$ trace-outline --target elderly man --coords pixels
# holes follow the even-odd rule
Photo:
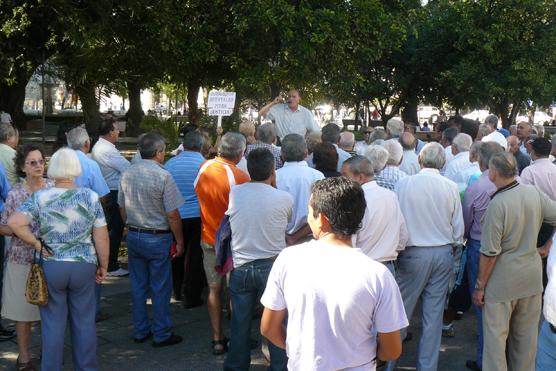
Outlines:
[[[485,118],[485,122],[484,122],[487,126],[489,130],[489,134],[481,138],[481,142],[486,142],[493,141],[501,145],[505,150],[508,147],[506,137],[497,130],[498,126],[498,120],[499,122],[498,116],[494,115],[490,115]]]
[[[526,147],[526,143],[532,133],[534,133],[532,125],[527,121],[522,121],[517,124],[517,136],[519,139],[520,145],[519,149],[525,154],[529,153],[528,152]]]
[[[508,151],[513,154],[516,160],[518,167],[519,174],[521,174],[524,169],[531,164],[531,158],[527,153],[520,150],[520,144],[518,136],[510,136],[507,138],[508,146]]]
[[[390,139],[398,139],[404,131],[404,124],[402,120],[398,118],[392,118],[387,121],[386,130],[387,133]]]
[[[282,162],[280,148],[275,145],[276,141],[276,129],[274,124],[270,123],[264,123],[266,124],[259,125],[256,129],[255,138],[256,136],[257,142],[254,144],[248,144],[244,157],[246,158],[251,151],[257,148],[265,148],[269,150],[273,155],[275,159],[275,169],[281,168],[283,164]]]
[[[194,188],[194,181],[198,175],[199,169],[206,159],[200,153],[205,142],[202,133],[195,131],[188,131],[183,140],[183,151],[178,155],[170,159],[165,165],[166,170],[172,175],[180,192],[186,201],[179,209],[185,250],[184,257],[178,257],[172,260],[173,285],[174,294],[178,299],[183,295],[185,309],[202,305],[202,292],[206,284],[206,278],[203,266],[203,255],[200,244],[201,234],[201,221],[199,200]]]
[[[378,185],[374,179],[374,170],[372,164],[366,157],[358,155],[346,160],[342,168],[342,175],[349,177],[361,185],[365,195],[366,209],[361,228],[353,238],[354,246],[360,248],[362,252],[373,259],[386,265],[393,274],[395,274],[395,262],[399,252],[404,250],[408,237],[404,219],[395,193]]]
[[[146,133],[139,138],[138,145],[142,160],[131,166],[121,177],[118,198],[122,219],[128,226],[127,240],[129,269],[132,292],[132,310],[134,341],[140,344],[153,336],[153,347],[169,346],[182,342],[182,337],[173,334],[170,313],[170,303],[172,287],[170,257],[170,248],[174,236],[176,243],[176,255],[181,256],[184,250],[182,230],[178,208],[185,202],[170,173],[162,167],[165,156],[165,139],[157,133]],[[148,317],[146,301],[150,290],[152,304],[152,322]]]
[[[389,155],[385,168],[378,173],[375,178],[376,181],[379,186],[386,188],[390,190],[394,190],[395,186],[400,179],[407,177],[406,173],[399,169],[403,154],[403,148],[397,139],[389,139],[381,145],[387,150]]]
[[[444,174],[447,164],[452,160],[454,156],[452,150],[452,143],[455,138],[459,133],[458,129],[454,127],[449,127],[442,132],[441,137],[440,144],[444,147],[445,151],[445,163],[441,173]]]
[[[383,146],[379,145],[370,145],[365,152],[365,157],[370,161],[373,171],[375,175],[381,172],[385,167],[389,157],[389,153]]]
[[[363,128],[363,134],[364,140],[355,142],[354,150],[356,154],[363,155],[366,149],[371,143],[371,134],[373,133],[374,129],[372,126],[368,126]]]
[[[457,177],[461,171],[469,167],[471,164],[469,156],[469,151],[471,146],[473,142],[472,138],[467,134],[463,133],[459,133],[453,140],[451,146],[453,157],[451,161],[446,165],[445,169],[444,176],[451,180],[455,182]]]
[[[414,123],[410,122],[405,122],[404,128],[404,132],[406,132],[410,133],[415,136],[418,125]],[[425,142],[421,140],[416,137],[415,152],[417,154],[419,154],[425,144]]]
[[[479,268],[480,249],[481,231],[482,231],[481,220],[486,210],[492,195],[496,190],[495,186],[489,179],[489,174],[488,165],[491,158],[494,154],[505,151],[497,142],[475,142],[482,144],[479,149],[478,158],[481,174],[479,178],[466,189],[463,199],[463,213],[465,228],[464,238],[467,238],[466,249],[467,258],[466,263],[468,280],[472,285],[469,286],[471,295],[473,291],[473,286],[476,281]],[[483,340],[483,332],[481,307],[474,305],[473,308],[477,317],[477,331],[478,337],[476,355],[476,360],[467,360],[466,365],[469,369],[480,371],[482,366]]]
[[[287,100],[284,104],[284,99],[279,96],[260,110],[258,114],[269,120],[271,120],[275,123],[278,137],[282,139],[287,135],[293,133],[298,134],[304,137],[307,132],[320,131],[320,127],[311,111],[299,104],[301,98],[298,90],[293,89],[288,92]]]
[[[439,143],[427,143],[418,156],[422,169],[418,174],[400,180],[395,189],[409,234],[406,250],[400,253],[398,260],[397,280],[403,297],[407,316],[411,319],[418,300],[422,300],[422,323],[423,327],[418,354],[417,370],[432,371],[437,369],[442,330],[442,320],[444,305],[453,268],[453,249],[462,245],[464,228],[461,204],[457,184],[440,175],[439,171],[443,166],[445,161],[444,150]]]
[[[2,123],[0,126],[0,164],[2,164],[6,172],[7,178],[11,186],[20,181],[16,171],[14,161],[16,154],[16,150],[19,140],[19,135],[17,130],[10,123]]]
[[[420,166],[418,161],[418,157],[415,151],[416,140],[413,134],[405,132],[400,136],[399,141],[403,149],[402,161],[399,167],[399,169],[408,175],[414,175],[420,171]]]
[[[481,246],[481,253],[478,276],[473,294],[473,304],[483,306],[484,348],[482,369],[486,371],[513,370],[533,370],[534,366],[541,306],[542,283],[541,260],[536,248],[537,237],[542,221],[556,223],[556,203],[536,187],[518,183],[516,179],[517,173],[517,166],[514,156],[508,153],[497,153],[489,161],[489,178],[495,185],[497,190],[493,195],[482,221]]]
[[[469,166],[463,169],[457,174],[455,176],[453,180],[458,184],[463,184],[465,188],[478,179],[481,174],[480,165],[479,167],[478,158],[480,149],[484,142],[479,141],[475,141],[471,146],[469,152]]]
[[[243,157],[246,145],[245,137],[238,133],[228,132],[222,138],[218,148],[218,156],[213,160],[209,160],[202,165],[194,182],[195,191],[199,201],[202,225],[201,242],[203,253],[203,262],[209,288],[208,303],[209,317],[213,332],[213,355],[219,355],[224,353],[228,350],[227,341],[223,333],[221,321],[221,305],[220,294],[223,282],[223,277],[219,276],[215,270],[216,262],[216,254],[214,248],[217,230],[229,205],[229,194],[232,187],[249,181],[249,176],[236,166]]]
[[[256,302],[265,288],[270,270],[277,256],[286,246],[285,238],[287,225],[292,213],[293,199],[289,193],[275,188],[276,179],[274,157],[265,147],[252,150],[247,157],[247,164],[251,181],[233,188],[230,193],[229,207],[225,214],[229,215],[232,234],[231,245],[234,269],[230,276],[230,296],[233,309],[230,327],[231,338],[229,351],[224,364],[224,370],[248,370],[250,365],[250,355],[251,351],[250,340],[252,317]],[[269,344],[271,356],[271,370],[286,369],[287,356],[282,349]]]
[[[93,160],[97,162],[110,191],[104,206],[104,210],[108,226],[110,243],[110,250],[108,270],[108,276],[125,276],[129,272],[119,267],[118,257],[121,241],[123,234],[124,224],[121,218],[117,201],[120,178],[124,171],[128,169],[130,165],[129,161],[123,157],[115,146],[118,141],[120,132],[114,124],[112,119],[102,121],[99,127],[99,132],[100,138],[94,146],[91,152]]]
[[[303,160],[307,157],[307,148],[303,137],[297,134],[288,134],[282,141],[281,151],[284,162],[284,166],[280,169],[276,171],[276,185],[278,189],[288,192],[294,199],[292,216],[287,228],[287,240],[288,244],[293,244],[305,238],[310,235],[310,229],[307,223],[307,206],[309,202],[311,185],[316,181],[325,178],[322,173],[308,166],[307,162]]]
[[[351,157],[351,154],[340,148],[338,145],[340,138],[340,129],[338,125],[330,123],[332,124],[328,124],[322,128],[322,140],[325,144],[327,142],[333,144],[335,148],[338,155],[337,171],[340,172],[342,165],[344,161]]]
[[[346,131],[345,131],[340,134],[340,138],[338,144],[340,148],[348,153],[352,156],[356,154],[354,150],[355,142],[355,136],[352,132]]]

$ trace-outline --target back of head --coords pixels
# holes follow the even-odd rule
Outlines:
[[[451,145],[455,137],[458,135],[459,131],[457,128],[453,127],[449,127],[442,132],[442,136],[447,140],[448,144],[450,144]]]
[[[472,137],[467,134],[463,133],[459,133],[454,139],[452,142],[452,145],[455,146],[458,153],[465,152],[469,151],[471,146],[473,142]]]
[[[69,131],[66,135],[67,139],[67,143],[69,147],[75,150],[81,149],[85,146],[87,142],[90,142],[90,138],[85,128],[79,127],[75,127]]]
[[[58,180],[63,179],[69,179],[73,180],[81,175],[81,167],[79,159],[74,150],[64,147],[55,152],[51,157],[48,168],[47,175],[50,179]]]
[[[505,152],[498,152],[500,153],[493,154],[489,162],[489,169],[495,170],[498,175],[503,178],[509,179],[515,177],[518,173],[517,163],[515,157],[511,153]]]
[[[264,148],[257,148],[251,151],[250,151],[247,157],[247,167],[251,180],[256,181],[266,181],[271,177],[272,173],[275,168],[275,160],[273,155],[268,149]]]
[[[165,150],[165,142],[163,137],[159,133],[151,132],[141,135],[138,140],[138,149],[142,159],[150,159],[154,158],[157,153]]]
[[[0,142],[3,143],[7,142],[9,139],[16,135],[16,131],[14,127],[11,124],[7,123],[1,123],[0,126]]]
[[[190,151],[200,152],[203,147],[204,143],[204,136],[198,131],[190,131],[185,134],[185,135],[183,142],[184,149]]]
[[[496,130],[498,125],[498,116],[491,114],[492,115],[488,115],[485,119],[484,124],[489,126],[494,130]]]
[[[321,135],[321,137],[323,142],[328,142],[333,144],[337,144],[340,138],[340,129],[338,125],[331,123],[326,125],[322,128]]]
[[[335,147],[330,143],[324,142],[319,144],[314,148],[313,157],[313,161],[317,170],[324,171],[336,171],[338,162],[338,154]]]
[[[492,129],[486,124],[481,124],[480,126],[479,124],[478,133],[482,134],[481,135],[481,139],[482,138],[488,135],[492,132]]]
[[[339,147],[347,151],[352,151],[355,144],[355,135],[351,132],[345,131],[340,134],[339,145],[338,143]]]
[[[370,135],[369,138],[369,143],[371,143],[371,144],[377,140],[384,140],[388,139],[388,135],[385,130],[376,128]]]
[[[307,147],[308,153],[313,153],[314,149],[315,148],[317,144],[322,143],[321,134],[320,132],[309,132],[311,133],[307,133],[305,138]]]
[[[417,142],[414,135],[409,132],[405,132],[400,136],[399,141],[401,145],[404,150],[414,150],[416,146],[416,142]]]
[[[497,153],[503,152],[504,150],[502,146],[496,142],[483,142],[479,149],[478,154],[478,160],[481,167],[488,170],[489,162],[493,155]]]
[[[365,152],[365,156],[370,162],[373,168],[374,173],[376,174],[383,170],[388,160],[389,156],[389,152],[383,147],[379,145],[370,145]]]
[[[470,148],[470,154],[474,156],[477,160],[478,158],[479,152],[483,142],[479,141],[474,141],[476,142],[473,142]]]
[[[552,149],[552,146],[549,140],[543,137],[538,137],[532,141],[531,144],[532,149],[537,157],[540,158],[545,158],[549,156]]]
[[[226,159],[231,160],[236,160],[244,154],[246,146],[246,141],[245,137],[241,134],[236,132],[228,132],[222,136],[221,141],[218,147],[218,155]]]
[[[264,123],[266,124],[259,125],[256,130],[256,139],[260,141],[261,142],[268,144],[272,144],[274,141],[276,137],[276,132],[275,125],[271,123]]]
[[[297,134],[288,134],[282,139],[281,144],[281,152],[284,162],[295,162],[302,161],[305,159],[307,151],[307,147],[306,143],[304,139],[301,135]]]
[[[538,137],[544,137],[545,130],[543,125],[534,125],[534,129],[536,129]]]
[[[109,119],[105,119],[99,124],[98,133],[99,136],[103,136],[107,135],[113,130],[114,126],[114,120],[110,118]]]
[[[357,176],[362,174],[368,178],[372,179],[374,175],[374,169],[370,161],[364,156],[358,155],[354,155],[356,156],[351,157],[344,161],[343,166],[348,166],[352,173]]]
[[[387,164],[395,166],[399,165],[402,159],[403,153],[403,149],[401,145],[398,140],[394,139],[389,139],[382,144],[383,147],[386,148],[389,154]]]
[[[256,131],[254,123],[248,120],[245,120],[240,123],[239,128],[239,133],[243,134],[246,137],[254,137],[255,135],[255,131]]]
[[[390,119],[389,119],[386,126],[387,130],[392,138],[398,138],[403,133],[404,129],[404,124],[402,120],[398,118],[392,118]]]
[[[314,183],[311,189],[311,194],[310,205],[313,210],[313,218],[317,218],[319,214],[323,214],[326,218],[330,226],[331,231],[339,238],[347,240],[360,229],[362,220],[366,209],[366,203],[361,186],[354,181],[345,177],[332,177],[326,179],[320,180]]]
[[[427,168],[431,168],[440,170],[444,165],[446,159],[445,154],[444,148],[439,143],[435,142],[428,142],[422,149],[419,154],[419,161],[422,167]]]

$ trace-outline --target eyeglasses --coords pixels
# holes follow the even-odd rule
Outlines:
[[[28,165],[29,165],[33,167],[40,166],[44,165],[44,160],[40,159],[42,160],[38,160],[26,161],[25,164]]]

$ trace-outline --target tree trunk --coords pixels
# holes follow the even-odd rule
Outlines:
[[[99,109],[99,103],[96,94],[96,84],[86,81],[75,85],[75,90],[81,102],[84,120],[86,124],[86,128],[90,136],[95,136],[98,130],[98,127],[101,121]]]
[[[18,129],[23,130],[26,128],[26,119],[23,108],[25,97],[25,89],[29,78],[24,79],[20,78],[17,83],[10,85],[0,82],[0,109],[3,110],[11,115],[13,122]]]
[[[199,119],[200,119],[199,115],[198,102],[197,103],[200,86],[201,86],[200,81],[193,79],[187,82],[187,92],[188,114],[188,119],[189,123],[198,125]]]
[[[127,121],[126,134],[129,136],[134,136],[138,135],[141,131],[140,124],[144,115],[142,108],[141,101],[141,89],[140,85],[134,82],[129,82],[127,82],[129,105],[129,109],[127,112]]]
[[[419,124],[417,111],[418,109],[418,100],[416,96],[409,96],[406,102],[404,103],[402,111],[402,120],[405,122],[411,122],[417,124]]]
[[[280,86],[278,82],[276,81],[272,81],[270,84],[270,100],[272,100],[276,97],[280,95]]]

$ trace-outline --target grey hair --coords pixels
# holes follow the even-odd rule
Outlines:
[[[374,174],[378,173],[384,169],[388,160],[389,156],[388,152],[383,146],[379,145],[369,145],[365,151],[365,156],[370,162],[373,168]]]
[[[386,127],[392,137],[396,138],[400,136],[404,131],[404,125],[403,121],[397,118],[392,118],[387,121],[387,123]]]
[[[403,148],[397,139],[389,139],[382,144],[383,147],[387,149],[389,156],[387,163],[388,165],[392,165],[396,166],[399,165],[402,159],[403,153]]]
[[[266,124],[259,125],[256,130],[256,139],[264,143],[271,144],[275,140],[276,136],[276,130],[274,124],[270,123],[264,123]]]
[[[246,146],[246,141],[245,137],[241,134],[237,132],[228,132],[222,136],[221,141],[218,148],[218,152],[219,156],[229,160],[234,160],[240,157],[244,154]]]
[[[518,174],[517,163],[514,155],[508,152],[500,152],[492,155],[489,162],[489,168],[495,170],[501,177],[506,178],[510,178],[514,177]]]
[[[165,150],[165,142],[163,137],[159,133],[152,132],[141,135],[138,140],[138,150],[140,154],[142,159],[151,159],[155,156],[157,152]]]
[[[484,124],[480,124],[477,131],[481,133],[483,137],[489,135],[492,131],[492,129],[488,126],[490,125]]]
[[[204,144],[205,140],[203,134],[198,131],[189,131],[185,136],[183,140],[183,143],[184,149],[192,151],[200,151],[202,148]]]
[[[322,128],[321,133],[321,137],[323,142],[328,142],[333,144],[337,144],[340,138],[340,130],[339,126],[333,123],[329,123]]]
[[[369,142],[372,143],[376,141],[381,139],[384,140],[388,139],[388,135],[385,131],[385,130],[377,128],[378,129],[373,130],[369,137]]]
[[[505,152],[502,146],[496,142],[483,142],[478,152],[478,161],[481,167],[488,169],[489,167],[489,162],[493,155],[500,152]]]
[[[534,127],[536,130],[539,137],[544,137],[545,130],[543,125],[534,125]]]
[[[439,143],[435,142],[428,142],[422,149],[419,154],[419,163],[425,168],[432,168],[440,170],[444,166],[446,158],[444,148]]]
[[[469,152],[470,150],[470,154],[471,154],[477,158],[478,158],[479,152],[481,147],[484,142],[480,141],[475,141],[471,146]]]
[[[17,131],[16,130],[11,124],[7,123],[3,123],[1,124],[0,125],[0,142],[5,142],[11,138],[12,137],[17,135]]]
[[[351,157],[344,161],[344,165],[348,166],[353,174],[357,176],[361,174],[369,178],[373,178],[374,174],[374,170],[373,166],[367,157],[359,155],[354,155],[356,156]]]
[[[67,139],[67,143],[69,147],[75,150],[78,150],[84,147],[88,141],[90,144],[90,138],[85,128],[79,127],[75,127],[66,134]]]
[[[340,133],[339,147],[344,148],[349,148],[353,149],[353,148],[355,144],[355,137],[353,133],[351,132],[346,132],[348,131]]]
[[[473,141],[470,135],[463,133],[459,133],[454,139],[452,143],[453,146],[455,146],[458,153],[469,151]]]
[[[80,161],[75,151],[66,147],[61,148],[53,154],[50,160],[47,172],[47,176],[51,179],[55,180],[60,179],[74,179],[80,176],[82,171]]]
[[[307,145],[304,139],[301,135],[292,133],[287,135],[282,139],[281,144],[281,153],[284,161],[289,162],[295,162],[302,161],[305,159],[307,151]]]
[[[498,124],[498,120],[499,120],[497,115],[491,114],[492,115],[488,115],[485,119],[484,124],[488,125],[495,129],[497,128]]]
[[[417,142],[417,141],[414,135],[408,132],[405,132],[400,136],[399,141],[402,146],[403,150],[414,150],[416,146]]]

